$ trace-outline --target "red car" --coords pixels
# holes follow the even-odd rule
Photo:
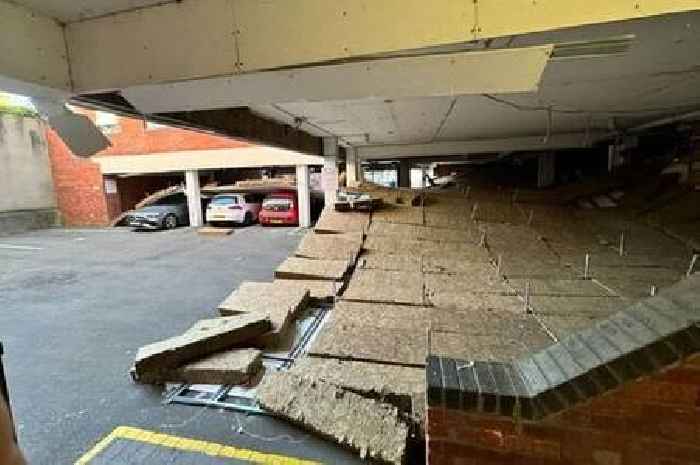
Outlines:
[[[271,225],[298,225],[299,216],[296,192],[280,191],[268,195],[264,200],[259,215],[259,223],[264,226]]]

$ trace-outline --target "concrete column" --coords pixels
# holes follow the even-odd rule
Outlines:
[[[192,227],[201,227],[203,224],[203,218],[201,200],[201,192],[199,178],[199,174],[197,170],[187,170],[185,173],[185,192],[187,197],[190,225]]]
[[[337,137],[323,137],[323,149],[324,163],[322,171],[322,187],[324,191],[324,200],[326,208],[333,208],[336,196],[336,192],[338,188],[338,172],[337,167],[338,141]]]
[[[404,188],[410,188],[411,186],[410,172],[411,164],[409,160],[400,160],[399,165],[398,179],[398,183],[399,187]]]
[[[537,184],[539,188],[551,186],[555,180],[555,152],[549,152],[538,156],[538,179]]]
[[[299,226],[302,227],[307,228],[311,226],[311,214],[310,191],[310,177],[308,165],[297,165],[296,170],[297,200],[298,204],[299,220]]]
[[[360,169],[359,162],[355,148],[349,147],[346,150],[346,186],[350,188],[355,187],[359,184]]]

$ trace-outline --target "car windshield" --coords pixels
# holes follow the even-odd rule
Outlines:
[[[292,203],[291,199],[284,197],[270,197],[265,199],[263,203],[263,208],[282,207],[291,207]]]
[[[225,205],[238,203],[236,197],[234,196],[216,196],[211,202],[212,204],[219,205]]]

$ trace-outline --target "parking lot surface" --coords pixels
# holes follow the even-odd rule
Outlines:
[[[274,269],[295,248],[303,232],[295,228],[238,228],[232,236],[201,237],[193,229],[136,233],[124,228],[87,230],[53,229],[0,238],[0,339],[5,347],[4,362],[20,444],[32,465],[71,464],[117,426],[128,426],[249,449],[336,464],[362,463],[358,458],[305,432],[273,418],[183,405],[162,405],[162,389],[133,384],[128,374],[137,347],[182,332],[199,319],[216,316],[215,306],[244,280],[271,280]]]

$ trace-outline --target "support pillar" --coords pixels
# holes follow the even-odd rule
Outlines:
[[[359,161],[357,155],[356,149],[352,147],[348,147],[346,150],[346,186],[350,188],[357,187],[359,183],[360,171]]]
[[[410,188],[411,186],[410,172],[411,164],[409,160],[400,160],[399,164],[398,179],[398,186],[401,188]]]
[[[550,152],[538,156],[538,175],[537,184],[538,188],[542,188],[550,186],[555,182],[555,152]]]
[[[185,173],[185,192],[187,197],[190,225],[192,227],[201,227],[203,224],[203,218],[201,200],[201,192],[199,178],[199,174],[197,170],[187,170]]]
[[[338,172],[337,165],[338,145],[338,141],[337,137],[323,137],[323,149],[324,163],[322,171],[322,186],[324,193],[324,208],[333,208],[336,197],[336,192],[338,188]]]
[[[299,226],[305,228],[311,227],[310,179],[309,170],[309,165],[298,165],[296,168],[297,204],[299,215]]]

